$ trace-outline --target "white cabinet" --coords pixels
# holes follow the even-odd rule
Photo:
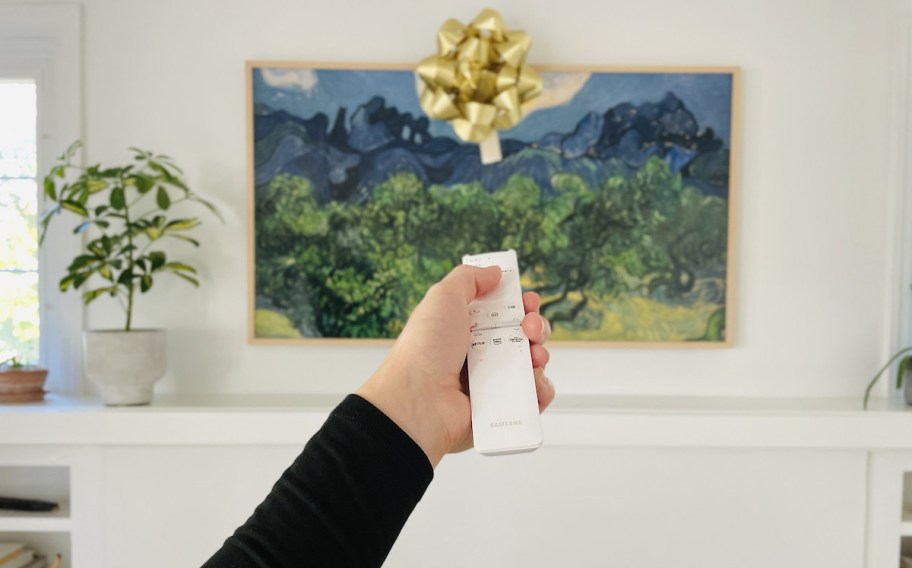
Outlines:
[[[531,454],[489,458],[470,452],[447,457],[389,556],[389,567],[449,566],[673,566],[764,568],[896,568],[904,539],[912,543],[912,515],[903,516],[903,502],[912,505],[912,414],[903,407],[860,412],[857,400],[788,401],[605,399],[563,397],[544,417],[545,447]],[[200,565],[248,516],[323,421],[336,400],[301,397],[209,397],[195,400],[161,397],[149,408],[103,408],[96,402],[64,401],[0,409],[0,493],[14,491],[63,500],[62,512],[47,516],[0,515],[1,534],[63,551],[69,568],[144,568]]]

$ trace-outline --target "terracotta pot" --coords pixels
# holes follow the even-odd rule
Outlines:
[[[45,393],[43,389],[48,373],[46,369],[30,367],[19,369],[11,369],[0,371],[0,403],[7,402],[22,402],[39,401],[43,399]]]

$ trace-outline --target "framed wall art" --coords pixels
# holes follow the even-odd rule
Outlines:
[[[370,66],[248,61],[249,333],[252,342],[300,342],[331,339],[378,340],[395,338],[423,293],[468,254],[513,248],[518,252],[524,287],[542,295],[542,312],[554,325],[553,339],[583,345],[726,346],[731,343],[734,183],[737,131],[738,69],[734,68],[645,68],[539,67],[545,90],[526,107],[522,122],[501,134],[503,160],[482,166],[477,145],[459,141],[447,123],[428,119],[419,106],[413,66]]]

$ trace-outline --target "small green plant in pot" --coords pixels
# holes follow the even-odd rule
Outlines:
[[[36,365],[31,365],[24,362],[16,355],[0,363],[0,403],[23,402],[29,402],[42,400],[45,393],[43,389],[48,374],[47,370]]]
[[[863,402],[863,407],[867,409],[871,391],[882,374],[895,362],[899,359],[897,367],[896,384],[896,389],[904,389],[904,395],[907,404],[912,404],[912,384],[906,382],[904,387],[904,383],[905,375],[912,370],[912,347],[907,347],[898,351],[889,359],[885,365],[881,367],[870,381],[866,389]]]
[[[197,217],[176,216],[174,208],[189,203],[204,207],[219,217],[215,206],[192,192],[182,178],[183,173],[169,157],[133,148],[133,162],[121,166],[103,167],[99,164],[83,167],[74,164],[74,156],[81,145],[78,141],[70,147],[44,179],[44,194],[51,205],[40,217],[42,246],[50,223],[60,214],[70,214],[79,220],[72,232],[88,234],[82,252],[72,261],[59,285],[62,291],[81,289],[83,302],[87,305],[103,297],[115,298],[124,309],[125,323],[122,330],[86,331],[84,337],[86,375],[98,385],[106,404],[148,404],[151,400],[154,383],[162,377],[166,368],[164,330],[136,330],[133,324],[134,305],[139,295],[148,292],[158,277],[172,274],[198,287],[195,267],[171,258],[160,247],[167,241],[178,241],[199,247],[199,242],[187,234],[202,223]]]

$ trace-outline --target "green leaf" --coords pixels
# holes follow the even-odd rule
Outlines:
[[[109,266],[107,264],[103,265],[98,268],[98,273],[103,277],[108,280],[113,282],[113,276]]]
[[[222,216],[214,204],[204,199],[194,195],[191,199],[200,203],[209,209],[217,218],[223,222],[226,222]]]
[[[96,207],[94,212],[96,217],[98,217],[105,213],[109,208],[109,206],[107,205],[101,205],[97,207]]]
[[[82,272],[74,275],[74,282],[73,284],[75,288],[79,288],[88,280],[91,275],[91,272]]]
[[[85,266],[90,263],[96,260],[94,256],[88,255],[78,255],[72,262],[67,269],[69,272],[73,272],[77,271]]]
[[[127,269],[127,270],[122,271],[117,280],[117,283],[121,285],[127,286],[129,287],[134,276],[134,275],[131,269]]]
[[[108,187],[108,183],[101,179],[94,178],[96,179],[89,179],[86,186],[88,194],[94,194],[104,190]]]
[[[155,178],[151,178],[144,174],[138,174],[129,177],[124,180],[124,184],[136,186],[136,191],[138,191],[142,196],[149,192],[149,190],[155,187]]]
[[[184,230],[189,230],[200,225],[202,222],[195,218],[190,219],[184,219],[172,221],[168,223],[164,228],[166,230],[173,230],[177,231]]]
[[[172,174],[169,172],[165,166],[153,160],[149,160],[149,165],[152,169],[159,173],[161,177],[170,182],[173,178]]]
[[[152,272],[156,271],[160,268],[165,265],[166,261],[166,253],[159,251],[153,251],[147,254],[150,261],[150,271]]]
[[[156,200],[158,205],[161,209],[166,210],[170,207],[171,202],[167,192],[163,186],[159,186],[158,191],[156,196]]]
[[[91,226],[92,222],[90,221],[86,221],[77,226],[73,231],[74,234],[78,234],[83,232]]]
[[[148,156],[148,152],[135,147],[129,147],[129,150],[133,151],[136,155],[134,159],[138,161],[145,160]]]
[[[71,200],[65,200],[60,202],[61,206],[65,209],[83,216],[88,216],[89,214],[86,208],[81,204],[75,201]]]
[[[110,204],[113,209],[118,210],[122,210],[126,207],[125,192],[122,187],[115,187],[110,195]]]
[[[162,269],[171,271],[176,272],[183,271],[193,273],[197,273],[196,269],[190,266],[180,262],[170,262],[162,266]]]
[[[174,272],[175,275],[180,277],[186,280],[192,284],[197,287],[199,286],[199,281],[196,279],[183,273],[179,272]]]
[[[105,251],[99,238],[95,240],[90,242],[86,246],[87,249],[94,254],[95,258],[102,259],[106,258]]]
[[[153,281],[151,276],[147,274],[141,276],[140,284],[141,292],[145,293],[152,287]]]
[[[102,220],[98,220],[94,223],[98,226],[102,228],[109,228],[111,224],[107,221]]]
[[[87,305],[99,297],[105,294],[110,292],[111,288],[107,287],[103,288],[100,288],[84,292],[82,296],[83,303]]]
[[[48,176],[44,178],[44,188],[45,196],[54,201],[58,200],[57,199],[56,186],[52,177]]]
[[[144,176],[134,176],[128,179],[132,179],[139,193],[144,195],[155,186],[155,180]]]
[[[903,385],[903,379],[906,373],[910,370],[912,370],[912,356],[907,356],[899,361],[897,372],[896,388],[901,389]]]
[[[162,230],[156,227],[147,227],[143,232],[148,236],[150,240],[156,240],[162,236]]]
[[[66,276],[60,281],[59,286],[60,291],[63,292],[67,291],[74,283],[76,277],[72,274]]]
[[[178,239],[189,242],[195,246],[200,246],[200,244],[197,240],[184,235],[178,234],[174,234],[168,233],[170,234],[165,235],[171,237]]]

